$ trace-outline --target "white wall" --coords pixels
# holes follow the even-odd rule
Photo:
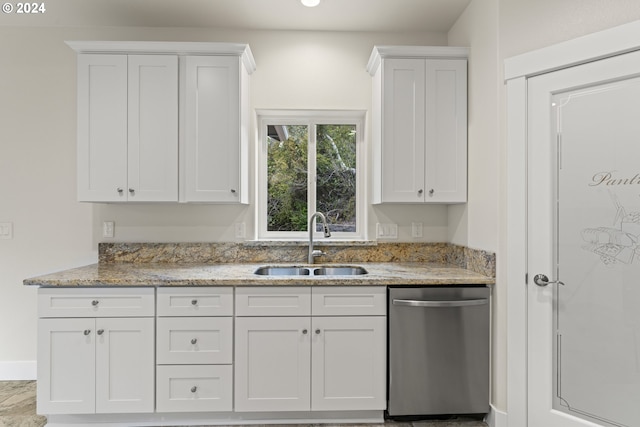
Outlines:
[[[64,40],[151,40],[248,42],[252,48],[258,67],[252,78],[251,108],[371,109],[371,79],[365,69],[373,45],[381,44],[446,45],[446,34],[422,33],[385,34],[369,33],[257,32],[219,31],[203,29],[97,28],[22,28],[0,27],[0,185],[0,222],[14,222],[13,240],[0,240],[0,380],[36,375],[32,370],[18,371],[18,361],[34,361],[36,357],[36,289],[21,286],[24,278],[96,262],[102,220],[116,221],[116,241],[234,241],[233,223],[243,219],[249,226],[253,217],[252,207],[196,205],[126,205],[82,204],[75,201],[76,122],[75,53],[64,44]],[[447,212],[444,206],[430,207],[390,207],[370,208],[369,229],[373,231],[376,222],[397,222],[400,226],[400,240],[411,241],[409,233],[411,221],[421,221],[425,224],[423,241],[443,241],[447,239]]]

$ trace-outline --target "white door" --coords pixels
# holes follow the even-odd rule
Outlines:
[[[184,150],[185,178],[184,201],[237,203],[240,199],[240,94],[240,60],[234,56],[190,56],[185,58],[185,98],[185,137]]]
[[[155,373],[154,318],[97,318],[96,323],[96,413],[116,413],[153,412],[154,408]]]
[[[310,360],[311,344],[310,317],[237,317],[235,321],[235,410],[239,412],[262,411],[308,411],[310,407]]]
[[[127,183],[127,55],[118,55],[83,54],[78,56],[77,65],[78,92],[77,97],[78,121],[78,142],[77,161],[78,175],[77,192],[79,201],[98,201],[107,202],[126,201]]]
[[[386,316],[364,316],[362,317],[314,317],[312,324],[312,397],[311,410],[385,410],[386,403]]]
[[[426,63],[426,119],[425,134],[426,141],[425,156],[425,202],[457,203],[466,202],[467,195],[467,61],[462,59],[448,60],[428,59]]]
[[[528,343],[528,427],[621,426],[640,426],[640,245],[640,77],[640,51],[535,77],[528,80],[528,247]],[[539,274],[545,275],[550,283],[544,287],[545,278],[533,278]]]
[[[382,183],[382,202],[424,202],[425,156],[425,59],[385,59],[383,67],[383,88]]]
[[[178,201],[178,57],[170,55],[129,55],[128,60],[128,175],[127,197],[129,201]]]
[[[55,414],[86,414],[95,412],[95,319],[89,318],[40,319],[38,323],[38,350],[37,413],[42,415]]]

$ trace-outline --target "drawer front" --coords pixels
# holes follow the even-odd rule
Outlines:
[[[228,412],[232,411],[232,365],[210,365],[180,366],[168,365],[157,367],[157,373],[156,408],[157,412],[217,412],[221,411]]]
[[[233,322],[231,317],[169,317],[157,319],[157,329],[156,356],[157,364],[232,364],[233,330]]]
[[[233,287],[212,287],[208,288],[190,287],[184,288],[158,288],[157,293],[157,312],[158,316],[233,316]]]
[[[312,315],[317,316],[367,316],[386,315],[386,287],[382,286],[368,287],[312,287]]]
[[[40,318],[55,317],[143,317],[155,315],[155,290],[152,286],[147,288],[39,288],[38,293],[38,313]]]
[[[307,316],[311,314],[311,287],[242,287],[236,289],[236,316]]]

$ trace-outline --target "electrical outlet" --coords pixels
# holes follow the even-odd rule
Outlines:
[[[245,223],[243,222],[241,223],[235,223],[235,237],[239,239],[242,239],[246,237],[246,231]]]
[[[0,223],[0,239],[13,239],[13,226],[12,222],[4,222]]]
[[[103,232],[102,234],[104,238],[113,238],[115,234],[115,223],[112,221],[106,221],[104,222],[103,223]]]
[[[376,223],[377,232],[376,234],[379,239],[398,239],[398,228],[397,224],[389,223],[384,224],[380,223]]]
[[[422,238],[423,236],[423,224],[420,222],[413,222],[412,225],[412,237],[415,238]]]

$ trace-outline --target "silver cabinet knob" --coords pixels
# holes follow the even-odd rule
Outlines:
[[[429,191],[429,195],[432,196],[433,196],[434,192],[434,189],[430,189]]]
[[[236,193],[236,189],[230,189],[231,193],[235,193],[234,194]]]
[[[307,329],[303,329],[302,332],[302,333],[306,335],[308,332],[308,330]]]
[[[83,331],[83,333],[85,336],[89,335],[91,331],[90,329],[87,329]]]
[[[197,391],[197,387],[195,386],[194,385],[191,389],[191,392],[194,393]]]
[[[99,329],[97,332],[98,335],[102,335],[104,333],[104,329]]]
[[[122,188],[118,187],[117,190],[117,191],[121,196],[124,190]]]
[[[423,194],[423,189],[419,189],[421,190],[418,190],[418,194],[419,196]]]
[[[191,344],[195,345],[197,342],[197,338],[194,338],[190,340]]]
[[[99,302],[98,300],[93,300],[91,303],[93,307],[98,306]]]
[[[197,299],[193,299],[192,301],[191,299],[191,303],[194,307],[195,306],[198,304],[198,300]]]
[[[133,195],[135,192],[136,191],[132,188],[130,188],[128,189],[129,193]]]
[[[320,329],[316,329],[315,332],[315,334],[319,335],[321,332],[321,330]]]

